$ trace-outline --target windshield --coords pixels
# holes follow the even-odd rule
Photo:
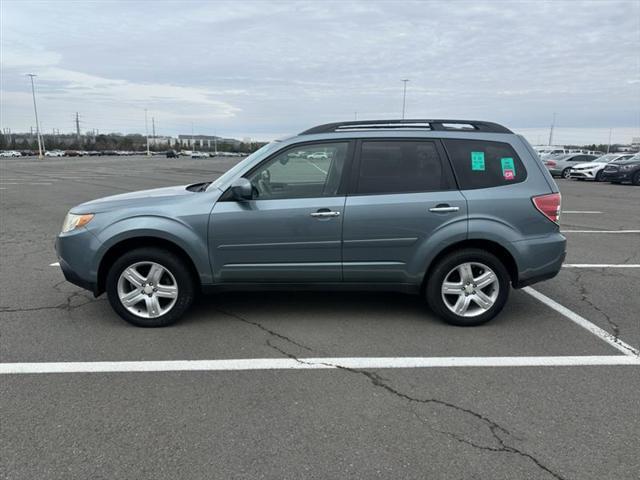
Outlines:
[[[631,163],[635,162],[640,161],[640,153],[630,157],[622,158],[616,161],[615,163]]]
[[[239,172],[243,170],[247,164],[249,164],[257,157],[261,156],[266,152],[270,150],[280,142],[271,142],[265,145],[250,155],[230,169],[221,176],[212,182],[208,188],[208,190],[215,188],[219,188],[227,182],[232,178]]]
[[[621,155],[617,154],[605,154],[593,160],[593,162],[607,163],[612,161],[619,157]]]

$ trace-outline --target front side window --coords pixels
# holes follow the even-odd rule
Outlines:
[[[449,190],[452,186],[449,170],[445,168],[434,142],[425,141],[401,140],[386,140],[382,141],[363,141],[361,146],[360,165],[357,187],[357,194],[370,194],[403,193]]]
[[[522,182],[526,179],[527,173],[523,164],[515,151],[508,143],[477,140],[455,139],[443,139],[444,144],[452,163],[461,190],[496,187]]]
[[[288,149],[265,162],[247,176],[253,187],[254,199],[261,199],[309,198],[333,196],[337,194],[340,184],[349,146],[348,142],[309,144]]]

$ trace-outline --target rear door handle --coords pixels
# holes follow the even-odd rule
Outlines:
[[[429,208],[429,211],[432,212],[439,213],[456,212],[460,210],[460,207],[454,206],[445,205],[441,204],[442,205],[438,205],[435,207]]]
[[[321,211],[314,212],[309,215],[312,217],[318,217],[322,218],[331,217],[336,217],[340,216],[340,212],[338,211],[323,210]]]

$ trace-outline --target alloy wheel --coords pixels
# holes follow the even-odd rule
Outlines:
[[[178,296],[178,285],[174,276],[166,267],[155,262],[144,261],[132,264],[123,270],[118,279],[117,288],[118,297],[123,306],[133,315],[143,318],[153,318],[161,316],[169,312],[175,306]]]
[[[441,287],[441,293],[444,304],[454,314],[465,317],[474,317],[482,314],[491,308],[497,300],[499,292],[499,284],[498,277],[494,271],[486,265],[478,262],[468,262],[459,265],[452,269],[445,277]]]

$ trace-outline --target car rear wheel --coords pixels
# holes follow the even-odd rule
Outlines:
[[[436,264],[427,280],[426,297],[428,303],[432,310],[448,323],[460,326],[474,326],[482,324],[494,318],[503,308],[509,295],[510,283],[509,273],[501,261],[494,255],[486,251],[478,249],[465,249],[448,254]]]
[[[124,254],[112,266],[107,276],[106,288],[109,301],[113,309],[127,322],[140,327],[162,327],[175,323],[191,305],[194,295],[194,283],[191,273],[183,260],[167,250],[155,248],[140,248]]]
[[[570,177],[570,168],[565,168],[562,172],[561,174],[562,178],[567,179],[571,178]]]
[[[598,171],[596,174],[595,179],[596,182],[601,182],[603,181],[602,176],[603,178],[603,173],[602,171]]]

